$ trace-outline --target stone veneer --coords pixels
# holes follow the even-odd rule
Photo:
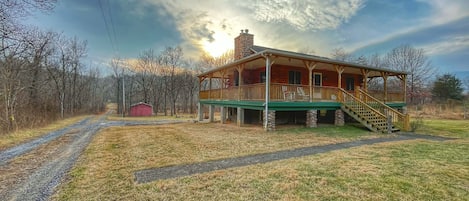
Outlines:
[[[269,109],[267,118],[265,118],[265,110],[263,113],[265,121],[266,119],[267,121],[267,126],[266,131],[275,131],[275,111],[271,110],[270,111]],[[264,123],[265,125],[265,122]]]
[[[254,39],[253,41],[254,35],[248,33],[248,32],[247,28],[246,30],[242,30],[239,36],[235,38],[234,53],[235,60],[242,59],[240,58],[246,57],[252,54],[251,50],[250,49],[254,44]]]
[[[339,126],[343,126],[345,124],[344,113],[341,109],[337,110],[335,112],[335,125]]]
[[[317,127],[317,119],[318,121],[317,115],[318,110],[308,110],[306,114],[306,126],[309,128]]]

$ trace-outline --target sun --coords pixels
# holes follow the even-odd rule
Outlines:
[[[227,34],[216,32],[213,36],[214,40],[210,42],[206,40],[202,41],[202,47],[204,51],[210,54],[210,55],[214,57],[218,57],[232,48],[233,44],[233,42]]]

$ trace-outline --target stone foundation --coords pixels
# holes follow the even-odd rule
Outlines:
[[[317,119],[318,110],[308,110],[306,113],[306,127],[310,128],[317,127],[317,123],[318,117]]]
[[[197,107],[198,105],[198,121],[203,121],[203,105],[199,103],[198,103]]]
[[[341,109],[337,110],[335,112],[335,125],[338,126],[343,126],[345,124],[344,113]]]
[[[213,105],[209,105],[209,122],[214,122],[214,118],[215,106]]]
[[[242,126],[244,123],[244,109],[239,107],[237,109],[237,124],[238,126]]]
[[[269,110],[267,115],[267,119],[265,116],[265,111],[263,112],[264,116],[264,127],[265,125],[265,121],[267,121],[267,127],[265,127],[265,130],[268,131],[275,131],[275,111],[273,111]]]
[[[223,124],[226,122],[226,108],[222,106],[221,108],[220,106],[220,123]]]

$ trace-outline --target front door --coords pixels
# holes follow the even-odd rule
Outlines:
[[[313,98],[316,99],[322,99],[321,87],[322,85],[322,73],[314,73],[313,75],[314,91]]]

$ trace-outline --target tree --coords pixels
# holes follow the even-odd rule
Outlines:
[[[435,70],[431,63],[426,56],[423,49],[417,49],[409,45],[402,45],[391,50],[385,57],[385,64],[389,67],[395,70],[403,71],[409,73],[407,79],[407,86],[408,90],[406,95],[410,98],[410,103],[414,104],[417,102],[417,98],[420,98],[430,77],[434,74]]]
[[[437,78],[433,85],[432,93],[435,98],[441,101],[445,101],[449,99],[460,100],[462,100],[462,94],[463,90],[461,81],[453,75],[449,74],[445,74],[441,76],[437,76]]]

